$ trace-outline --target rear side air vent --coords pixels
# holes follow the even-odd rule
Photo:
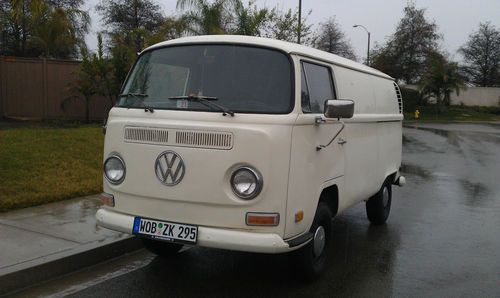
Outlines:
[[[397,97],[398,104],[399,108],[399,113],[402,114],[403,112],[403,106],[401,90],[400,89],[396,82],[393,82],[395,89]]]
[[[140,143],[163,144],[168,144],[168,130],[159,128],[137,127],[125,127],[124,138],[126,142]]]
[[[175,132],[175,145],[180,146],[193,147],[215,149],[221,149],[228,150],[232,148],[233,144],[233,136],[231,133],[223,132],[194,131],[187,131],[179,130]]]

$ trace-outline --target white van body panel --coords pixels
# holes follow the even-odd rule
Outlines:
[[[127,176],[122,184],[114,185],[104,179],[104,192],[114,196],[115,207],[104,206],[97,216],[99,225],[124,232],[130,231],[131,220],[136,216],[199,226],[199,246],[272,253],[284,252],[299,248],[304,244],[288,248],[288,241],[307,233],[311,227],[319,200],[325,188],[336,189],[337,198],[326,198],[335,202],[337,207],[332,213],[338,213],[373,196],[388,177],[395,179],[399,176],[402,145],[402,113],[399,109],[393,78],[364,65],[321,51],[295,44],[263,38],[221,35],[190,37],[159,43],[145,50],[149,51],[174,45],[209,44],[237,44],[275,49],[288,54],[293,64],[294,108],[289,114],[256,114],[236,113],[234,117],[224,116],[219,112],[209,112],[155,109],[153,114],[140,109],[114,108],[110,111],[104,147],[104,159],[116,152],[125,160]],[[323,114],[303,113],[301,105],[301,61],[308,61],[328,67],[332,72],[336,98],[353,100],[355,104],[354,116],[350,119],[326,119]],[[219,132],[231,134],[232,145],[226,149],[203,148],[184,145],[129,142],[124,138],[126,127],[168,130],[169,135],[175,135],[178,131]],[[254,200],[244,201],[233,193],[229,181],[234,168],[243,165],[249,165],[259,170],[263,178],[263,190]],[[185,176],[181,182],[173,187],[166,187],[158,181],[154,169],[156,158],[166,150],[176,151],[186,164]],[[278,226],[248,226],[244,218],[248,212],[279,213]],[[343,128],[341,132],[330,146],[317,150],[317,146],[326,144]],[[296,220],[295,215],[303,211],[303,220]]]
[[[245,213],[250,212],[274,212],[285,214],[287,192],[291,134],[296,115],[291,114],[268,117],[261,115],[237,115],[233,118],[224,117],[219,113],[210,113],[196,112],[194,119],[189,116],[194,112],[182,111],[156,110],[153,115],[145,114],[143,110],[113,108],[110,113],[104,149],[106,157],[110,152],[119,152],[123,158],[127,167],[126,182],[119,185],[113,185],[104,180],[104,192],[114,194],[117,203],[113,209],[119,212],[130,213],[140,216],[177,222],[216,227],[229,227],[239,229],[250,229],[245,223]],[[173,130],[212,131],[231,132],[234,138],[232,150],[219,150],[132,143],[124,142],[124,130],[126,126],[141,127],[168,128]],[[264,185],[261,193],[255,200],[243,201],[235,196],[228,183],[231,170],[238,164],[252,165],[260,171],[264,179]],[[166,187],[160,183],[155,175],[154,167],[157,156],[167,149],[175,151],[182,157],[186,166],[186,171],[182,182],[174,187]],[[283,220],[277,227],[251,228],[255,231],[263,231],[283,234],[285,224]]]
[[[362,73],[342,67],[334,66],[335,80],[339,90],[338,97],[355,100],[355,110],[353,118],[343,120],[347,123],[346,132],[345,156],[347,165],[345,173],[345,197],[339,204],[339,212],[357,203],[370,197],[376,193],[388,175],[398,172],[401,159],[402,130],[401,126],[402,116],[398,109],[398,100],[395,93],[393,80],[384,80],[366,73]],[[395,162],[388,163],[389,159]],[[386,167],[384,171],[379,170]]]

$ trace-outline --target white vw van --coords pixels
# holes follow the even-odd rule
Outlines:
[[[104,192],[101,197],[104,205],[95,215],[100,226],[141,237],[146,247],[159,255],[175,254],[185,245],[190,245],[262,253],[284,253],[300,249],[304,273],[307,278],[316,278],[325,268],[327,252],[331,244],[332,218],[344,210],[365,200],[368,219],[374,224],[383,224],[387,220],[391,204],[391,184],[402,185],[405,180],[399,173],[402,150],[402,101],[398,87],[392,78],[367,66],[312,48],[270,39],[241,36],[199,36],[167,41],[148,48],[141,53],[128,76],[116,106],[111,109],[106,127],[104,154]]]

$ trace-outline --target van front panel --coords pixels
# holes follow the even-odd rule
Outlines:
[[[153,119],[143,110],[129,110],[114,107],[108,124],[104,158],[116,153],[124,160],[126,167],[126,177],[120,185],[113,185],[104,178],[104,191],[114,195],[116,203],[114,210],[128,214],[189,224],[271,232],[283,234],[285,218],[290,150],[291,124],[295,117],[288,115],[275,116],[255,115],[239,115],[240,121],[234,122],[220,114],[197,112],[201,121],[184,120],[189,112],[175,111],[156,111]],[[257,197],[248,201],[238,198],[234,193],[230,185],[231,174],[238,166],[250,166],[259,171],[263,178],[263,189]],[[175,185],[165,185],[158,176],[157,160],[163,152],[174,152],[182,161],[185,168],[182,180]],[[280,214],[281,220],[277,227],[260,228],[247,226],[245,222],[246,212],[274,212]],[[126,132],[129,128],[146,130],[145,134],[154,129],[169,133],[165,142],[165,134],[145,141],[140,138],[130,139],[134,132]],[[191,139],[192,133],[205,133],[219,135],[219,141],[211,142],[209,137],[205,138],[206,144],[197,143]],[[244,121],[251,118],[254,124],[250,126]],[[262,124],[255,124],[260,120]]]

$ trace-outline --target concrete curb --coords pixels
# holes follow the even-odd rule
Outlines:
[[[425,124],[485,124],[500,125],[500,121],[485,121],[479,120],[481,121],[459,120],[448,120],[450,121],[442,120],[403,120],[403,125],[406,124],[416,124],[420,123]]]
[[[128,237],[106,244],[98,243],[94,243],[82,247],[73,253],[54,260],[50,260],[44,263],[6,274],[0,277],[0,296],[3,296],[52,279],[92,266],[105,261],[142,248],[142,244],[139,238],[133,237]]]

